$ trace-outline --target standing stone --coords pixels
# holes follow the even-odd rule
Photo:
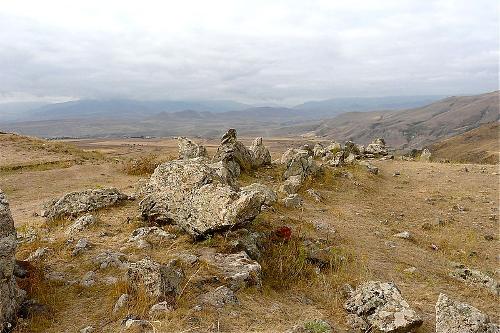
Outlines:
[[[422,152],[420,156],[420,160],[425,162],[429,162],[431,158],[431,154],[432,155],[429,149],[426,148],[422,150]]]
[[[256,168],[265,165],[270,165],[271,163],[271,155],[268,149],[264,146],[262,141],[262,137],[257,137],[253,142],[249,149],[251,151],[253,159],[253,167]]]
[[[224,161],[225,163],[229,163],[232,161],[236,162],[242,170],[249,170],[253,168],[253,159],[252,152],[247,148],[243,144],[237,140],[237,134],[235,129],[230,129],[222,136],[221,143],[213,159],[214,164],[215,162]]]
[[[499,326],[491,322],[488,316],[484,314],[476,308],[465,303],[461,303],[450,299],[444,294],[441,293],[435,306],[436,316],[436,333],[496,333],[500,332]]]
[[[189,139],[185,137],[181,137],[177,138],[178,142],[179,152],[179,158],[182,159],[188,159],[200,157],[208,157],[208,154],[206,149],[203,145],[199,145],[195,143]]]
[[[16,320],[16,314],[21,303],[25,295],[24,291],[18,288],[14,275],[16,242],[16,233],[13,220],[10,211],[8,202],[3,192],[0,189],[0,331],[6,331],[13,327]]]

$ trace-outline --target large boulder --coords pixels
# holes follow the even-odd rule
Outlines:
[[[270,165],[272,160],[271,159],[271,155],[268,149],[264,146],[262,141],[262,137],[257,137],[253,142],[249,149],[252,155],[253,159],[252,163],[254,168],[256,168],[265,165]]]
[[[122,193],[115,188],[109,188],[107,189],[91,189],[68,193],[59,198],[45,204],[44,210],[41,215],[49,219],[53,219],[67,217],[75,217],[82,213],[85,213],[107,207],[112,206],[124,201],[134,199]]]
[[[422,320],[402,297],[400,292],[394,283],[389,282],[369,281],[359,286],[350,295],[344,306],[347,311],[351,314],[351,323],[356,323],[357,327],[363,329],[372,328],[375,332],[396,333],[401,333],[410,332],[417,328],[422,324]]]
[[[230,163],[232,161],[236,162],[241,170],[248,170],[252,169],[254,165],[252,152],[240,142],[237,139],[237,134],[235,129],[229,129],[223,136],[219,147],[213,159],[213,163],[222,161],[226,163]]]
[[[282,157],[282,163],[286,164],[286,169],[283,175],[284,180],[294,176],[299,176],[303,180],[309,175],[315,174],[319,169],[316,163],[313,158],[308,151],[304,150],[287,150]]]
[[[148,193],[140,203],[140,209],[144,218],[161,224],[170,223],[176,224],[194,237],[199,238],[215,231],[227,229],[244,224],[252,220],[259,214],[265,199],[261,194],[255,191],[246,191],[240,192],[228,184],[217,174],[215,170],[200,160],[178,160],[165,163],[158,166],[150,179],[148,187]]]
[[[386,155],[389,153],[388,152],[385,141],[383,138],[377,138],[365,148],[365,152],[369,154],[378,155]]]
[[[203,145],[199,145],[195,143],[189,139],[185,137],[181,137],[177,138],[178,142],[179,152],[179,158],[182,159],[188,159],[200,157],[208,157],[208,154],[206,149]]]
[[[16,240],[16,231],[14,227],[14,222],[11,215],[8,202],[3,192],[0,189],[0,332],[7,331],[12,328],[16,320],[16,315],[25,294],[17,285],[14,274],[15,262]]]
[[[241,187],[241,193],[245,193],[256,192],[260,195],[262,196],[264,205],[265,205],[269,207],[273,205],[277,202],[277,195],[274,190],[260,183],[254,183],[244,187]]]
[[[476,308],[465,303],[461,303],[450,299],[446,295],[441,293],[435,306],[436,316],[436,333],[496,333],[500,332],[499,326],[491,322],[488,316],[484,314]]]

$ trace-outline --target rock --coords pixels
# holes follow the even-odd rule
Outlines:
[[[46,255],[49,250],[47,247],[40,247],[42,248],[37,248],[34,252],[30,254],[26,261],[37,261],[41,259]]]
[[[240,142],[236,138],[236,129],[230,129],[222,136],[221,143],[213,159],[213,162],[218,162],[223,161],[227,163],[232,161],[236,163],[241,170],[251,170],[254,166],[254,161],[252,152],[248,149]]]
[[[77,256],[78,255],[84,251],[91,248],[92,244],[85,238],[83,238],[79,240],[75,246],[73,251],[72,254],[73,256]]]
[[[417,268],[413,266],[411,267],[410,267],[404,270],[405,273],[412,274],[416,272],[417,270]]]
[[[370,144],[365,148],[365,153],[376,155],[387,155],[388,153],[385,142],[385,140],[381,138],[377,138],[379,139],[376,139]]]
[[[140,208],[142,212],[142,216],[148,220],[160,223],[173,223],[179,226],[195,238],[202,238],[212,232],[243,225],[254,219],[260,212],[264,199],[261,193],[253,191],[241,192],[230,186],[221,179],[211,167],[199,160],[193,159],[189,160],[178,160],[165,163],[157,167],[150,180],[151,191],[140,203]]]
[[[302,198],[297,194],[291,194],[284,198],[282,201],[285,207],[290,208],[297,208],[301,206],[302,206]]]
[[[82,278],[80,282],[80,285],[84,287],[89,287],[95,284],[96,282],[96,273],[92,271],[88,271]]]
[[[156,331],[153,325],[153,324],[146,320],[136,319],[127,319],[124,324],[126,330],[129,331],[135,332],[146,333],[154,332]]]
[[[118,299],[115,304],[113,308],[113,313],[117,313],[118,312],[128,305],[129,299],[130,301],[130,296],[127,294],[122,294]]]
[[[245,287],[254,285],[260,287],[262,283],[261,278],[261,267],[259,263],[251,259],[244,251],[233,254],[227,254],[217,253],[206,258],[207,263],[216,268],[217,272],[233,291]]]
[[[94,262],[98,265],[99,269],[105,269],[111,267],[122,268],[126,268],[126,255],[122,253],[109,250],[106,250],[95,257]]]
[[[286,165],[286,169],[283,175],[283,179],[288,179],[293,176],[300,176],[303,181],[307,176],[316,174],[319,169],[317,165],[312,156],[310,156],[308,152],[304,150],[298,150],[295,154],[290,157],[285,159],[287,161]],[[286,152],[282,158],[282,160],[284,159]]]
[[[500,287],[498,281],[487,275],[477,270],[471,269],[463,265],[457,264],[454,268],[450,273],[450,276],[456,279],[466,283],[470,285],[481,287],[487,289],[496,295],[500,295]]]
[[[134,242],[145,241],[149,243],[156,244],[161,244],[169,241],[178,237],[174,234],[171,234],[158,227],[142,227],[133,231],[129,238],[129,242]]]
[[[320,143],[316,143],[314,147],[313,148],[313,156],[316,158],[321,158],[325,156],[327,151],[325,147]]]
[[[208,154],[206,149],[203,145],[199,145],[195,143],[189,139],[184,137],[180,137],[176,139],[178,140],[179,153],[179,158],[182,159],[189,159],[201,157],[208,157]]]
[[[173,307],[167,302],[163,301],[152,306],[149,311],[149,316],[153,319],[160,319],[165,317],[169,312],[173,311]]]
[[[89,214],[82,216],[79,218],[67,229],[66,234],[71,235],[73,235],[86,229],[97,222],[97,220],[92,214]]]
[[[54,219],[66,217],[74,217],[80,214],[115,205],[126,200],[130,200],[133,199],[114,188],[109,188],[107,189],[91,189],[78,192],[73,192],[66,194],[59,198],[45,204],[45,208],[41,215],[49,219]]]
[[[94,330],[93,326],[88,326],[80,330],[80,333],[91,333],[95,332],[95,328]]]
[[[327,164],[333,167],[339,167],[343,165],[344,163],[344,152],[342,151],[338,151],[340,152],[335,153],[332,158]]]
[[[359,321],[362,320],[370,327],[376,331],[391,333],[401,333],[410,332],[421,325],[422,321],[416,313],[402,297],[399,290],[394,283],[386,282],[370,281],[358,286],[343,306],[350,313],[358,317]]]
[[[200,296],[200,303],[203,305],[207,305],[212,306],[216,308],[221,308],[229,304],[239,304],[238,300],[236,296],[232,290],[225,286],[220,286],[214,290]]]
[[[368,172],[373,173],[371,174],[377,175],[379,170],[378,169],[377,167],[370,163],[366,161],[360,161],[359,164],[365,166],[367,168]]]
[[[441,293],[435,306],[436,316],[436,333],[496,333],[500,332],[500,327],[492,322],[491,324],[489,317],[476,308],[465,303],[461,303],[450,299],[444,294]]]
[[[264,205],[270,207],[276,203],[277,201],[277,194],[270,188],[262,184],[258,183],[253,183],[253,184],[243,187],[240,189],[241,193],[247,193],[256,192],[260,195],[262,196]]]
[[[425,162],[429,162],[431,158],[431,154],[432,155],[429,149],[425,148],[426,149],[423,149],[420,155],[420,160]]]
[[[393,235],[393,237],[401,238],[403,239],[407,239],[407,240],[411,238],[411,234],[407,231],[404,231]]]
[[[306,191],[310,197],[314,199],[317,202],[321,202],[322,200],[322,198],[320,194],[315,190],[311,188]]]
[[[13,327],[16,321],[16,314],[25,296],[25,292],[18,288],[14,274],[15,262],[16,240],[16,232],[10,210],[9,205],[4,193],[0,189],[0,331],[9,330]]]
[[[175,260],[170,262],[166,265],[160,264],[148,258],[145,258],[137,262],[130,264],[127,273],[127,280],[129,288],[135,291],[140,286],[144,287],[149,296],[159,301],[167,299],[167,300],[171,301],[181,292],[181,284],[184,279],[184,273]]]
[[[198,262],[198,256],[194,254],[186,252],[184,252],[176,255],[176,258],[180,261],[188,265],[192,265]]]
[[[271,159],[271,155],[268,149],[263,145],[262,141],[262,137],[257,137],[253,142],[249,149],[253,158],[252,165],[255,168],[266,165],[270,165],[272,160]]]
[[[302,185],[302,177],[299,175],[295,176],[291,176],[287,179],[285,180],[283,184],[280,188],[280,191],[289,195],[297,193],[300,188]]]
[[[238,229],[240,230],[233,231],[227,234],[227,238],[231,240],[230,243],[232,250],[237,251],[245,251],[249,257],[255,260],[260,260],[261,256],[261,250],[263,247],[263,243],[262,241],[263,237],[261,233],[255,232],[251,232],[246,229]]]

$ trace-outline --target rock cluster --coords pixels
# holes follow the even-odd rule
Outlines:
[[[224,281],[231,290],[237,290],[249,286],[261,286],[262,283],[261,278],[261,267],[259,263],[251,259],[244,251],[232,254],[228,254],[216,253],[217,254],[207,256],[204,260],[211,266],[216,269],[217,273],[221,276],[222,281]]]
[[[450,276],[458,280],[466,283],[470,285],[477,286],[488,289],[491,292],[496,295],[500,295],[500,284],[493,278],[478,270],[472,269],[460,264],[454,264],[454,269],[450,272]]]
[[[450,299],[444,294],[440,294],[437,302],[435,306],[436,316],[436,333],[496,333],[500,332],[500,327],[490,321],[489,317],[474,307],[467,304],[458,302]]]
[[[0,332],[6,331],[13,327],[16,320],[16,315],[25,294],[22,290],[18,288],[14,275],[16,243],[16,231],[14,227],[14,222],[11,215],[8,202],[3,192],[0,189]]]
[[[369,281],[357,287],[350,295],[344,306],[346,310],[350,313],[350,323],[353,328],[364,331],[370,328],[378,332],[397,333],[411,332],[422,324],[422,320],[403,298],[400,292],[394,283],[389,282]]]
[[[208,154],[206,149],[203,145],[199,145],[195,143],[189,139],[184,137],[180,137],[176,139],[178,140],[179,153],[179,158],[182,159],[188,159],[200,157],[208,157]]]
[[[259,192],[253,191],[239,191],[225,182],[216,172],[216,171],[200,159],[191,159],[189,160],[177,160],[165,163],[158,166],[150,179],[148,187],[149,192],[140,203],[140,209],[144,218],[161,224],[168,223],[176,224],[196,238],[205,236],[211,232],[244,224],[254,219],[256,215],[260,213],[261,207],[265,200]]]
[[[49,219],[54,219],[68,217],[75,217],[80,214],[115,205],[123,201],[133,199],[127,195],[122,193],[115,188],[109,188],[107,189],[92,189],[76,192],[71,192],[64,195],[61,198],[53,200],[45,204],[45,208],[41,215]]]

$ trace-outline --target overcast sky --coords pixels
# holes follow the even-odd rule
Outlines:
[[[498,89],[499,25],[497,0],[342,0],[226,1],[208,0],[142,1],[108,0],[62,1],[42,0],[0,0],[0,101],[45,100],[51,101],[84,98],[191,99],[231,99],[244,102],[293,104],[306,100],[346,96],[369,96],[479,93]]]

